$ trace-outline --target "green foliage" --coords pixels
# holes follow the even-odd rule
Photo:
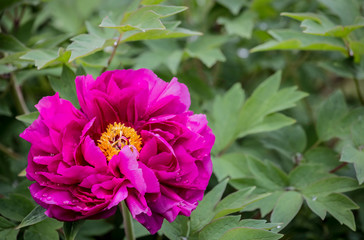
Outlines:
[[[96,77],[106,70],[128,68],[148,68],[154,70],[161,79],[168,80],[175,76],[188,87],[191,95],[191,109],[196,113],[205,113],[216,138],[212,152],[213,174],[206,195],[189,217],[179,215],[174,222],[164,221],[161,229],[154,237],[138,222],[134,221],[136,237],[144,239],[273,239],[361,239],[364,231],[363,189],[364,177],[364,96],[363,92],[364,68],[364,4],[358,0],[314,0],[309,2],[286,0],[194,0],[190,1],[174,0],[54,0],[50,1],[30,0],[0,1],[0,117],[2,125],[0,147],[0,239],[76,239],[83,240],[124,238],[120,213],[108,219],[64,223],[46,217],[45,210],[36,204],[29,194],[30,181],[24,179],[29,145],[18,137],[25,127],[33,123],[39,115],[34,106],[42,97],[56,93],[79,108],[75,87],[75,76],[90,74]]]

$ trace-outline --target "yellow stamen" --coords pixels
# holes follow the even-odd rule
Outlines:
[[[127,127],[123,124],[114,122],[114,124],[109,124],[105,132],[103,132],[98,142],[98,146],[104,154],[109,162],[113,156],[118,154],[124,146],[129,146],[133,152],[135,148],[139,153],[142,145],[142,139],[132,127]]]

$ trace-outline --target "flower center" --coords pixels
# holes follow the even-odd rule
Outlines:
[[[137,133],[133,127],[127,127],[123,124],[114,122],[114,124],[109,124],[105,132],[103,132],[98,142],[98,146],[104,154],[109,162],[113,156],[118,154],[124,146],[129,146],[132,151],[136,151],[140,152],[142,143],[141,137]]]

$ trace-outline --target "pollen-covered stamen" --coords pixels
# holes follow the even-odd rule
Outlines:
[[[132,151],[136,151],[140,152],[142,144],[142,140],[133,127],[127,127],[123,124],[114,122],[113,124],[109,124],[105,132],[103,133],[98,141],[98,146],[104,154],[109,162],[114,155],[117,155],[124,146],[129,146]]]

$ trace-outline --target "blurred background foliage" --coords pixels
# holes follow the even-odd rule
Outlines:
[[[136,222],[135,231],[141,239],[346,239],[364,239],[364,201],[362,185],[364,181],[364,99],[363,95],[364,65],[364,2],[360,0],[163,0],[1,0],[0,5],[0,165],[0,239],[56,239],[65,237],[61,222],[44,217],[44,210],[36,206],[27,188],[31,183],[24,178],[29,144],[17,137],[37,116],[34,106],[42,97],[58,93],[78,107],[74,83],[75,75],[91,74],[96,77],[105,70],[129,68],[150,68],[161,78],[168,81],[174,76],[189,87],[192,100],[191,109],[196,113],[205,113],[216,136],[216,142],[212,152],[214,172],[205,198],[190,218],[180,217],[173,223],[165,222],[158,235],[151,236]],[[123,236],[122,219],[119,213],[108,220],[85,221],[76,239],[119,239]]]

